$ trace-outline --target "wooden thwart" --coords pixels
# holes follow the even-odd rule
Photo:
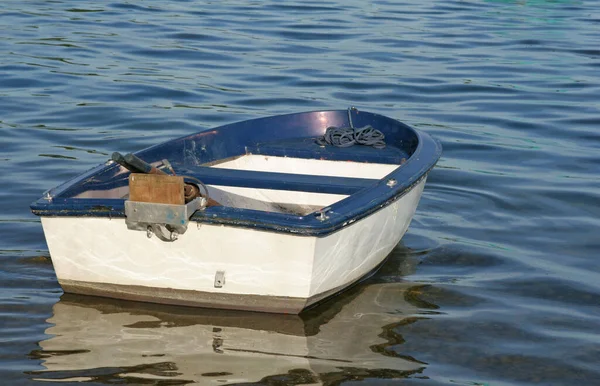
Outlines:
[[[176,176],[156,174],[150,174],[132,173],[129,177],[129,200],[138,202],[157,203],[164,204],[181,205],[185,205],[184,190],[184,179],[180,176]]]

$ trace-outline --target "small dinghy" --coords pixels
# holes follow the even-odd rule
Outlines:
[[[109,161],[47,192],[30,207],[40,217],[58,281],[66,292],[169,304],[287,313],[296,313],[348,287],[376,270],[406,232],[423,190],[426,178],[441,154],[441,144],[427,135],[391,118],[353,109],[310,112],[262,118],[226,125],[169,141],[126,156],[115,153]]]

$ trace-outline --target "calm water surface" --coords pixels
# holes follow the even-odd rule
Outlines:
[[[305,1],[25,1],[7,0],[0,4],[0,377],[4,384],[89,382],[99,384],[332,384],[486,385],[600,385],[600,6],[595,0]],[[432,173],[411,228],[381,271],[364,284],[300,317],[186,309],[63,295],[56,280],[39,220],[29,212],[29,204],[45,190],[107,159],[112,151],[136,151],[160,141],[234,121],[276,114],[351,106],[388,115],[435,135],[444,145],[444,156]]]

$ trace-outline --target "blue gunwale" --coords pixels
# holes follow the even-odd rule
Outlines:
[[[229,207],[211,207],[195,213],[190,220],[194,222],[242,227],[307,236],[325,236],[342,228],[347,224],[361,219],[394,202],[408,192],[429,173],[441,155],[441,144],[427,134],[412,128],[396,120],[376,114],[352,110],[350,115],[355,128],[369,124],[385,133],[387,141],[402,145],[409,156],[405,163],[380,180],[365,180],[356,184],[351,195],[322,210],[327,213],[327,220],[319,219],[315,213],[304,216]],[[192,170],[204,164],[270,147],[259,145],[273,139],[284,140],[300,137],[310,138],[321,135],[328,126],[349,126],[349,115],[347,110],[334,110],[291,114],[256,119],[230,124],[176,139],[143,150],[135,153],[149,162],[166,158],[176,167]],[[106,162],[73,179],[50,190],[52,201],[42,197],[30,205],[33,213],[42,216],[68,216],[124,218],[124,199],[80,199],[71,197],[85,188],[87,182],[93,177],[105,178],[99,185],[108,189],[126,185],[127,173],[115,178],[119,166]],[[355,146],[361,152],[354,161],[380,162],[381,154]],[[325,153],[319,158],[340,159],[342,153],[330,148],[331,153]],[[332,183],[333,189],[351,185],[338,176],[339,181]],[[302,157],[301,149],[297,153],[292,148],[288,154],[272,154]],[[386,182],[391,179],[397,180],[396,185],[389,187]],[[175,151],[183,148],[183,156]]]

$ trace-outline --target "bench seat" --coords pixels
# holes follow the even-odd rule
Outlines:
[[[243,187],[249,188],[283,190],[333,194],[350,195],[365,188],[372,186],[380,180],[374,179],[339,177],[271,172],[218,168],[199,166],[192,169],[180,170],[179,175],[194,177],[198,179],[207,185]],[[187,181],[193,182],[193,178]]]

